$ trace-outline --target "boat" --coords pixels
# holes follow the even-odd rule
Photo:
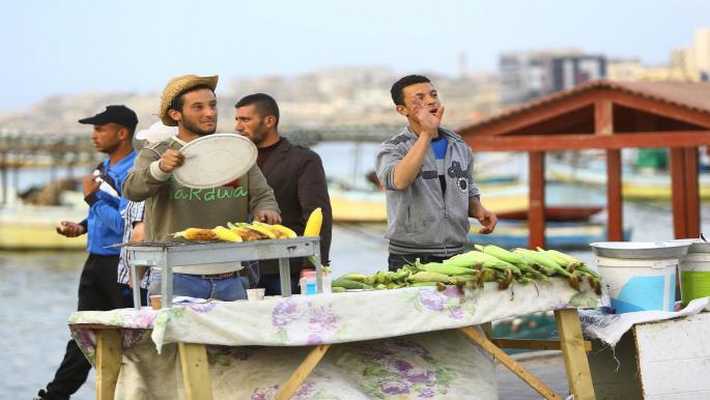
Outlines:
[[[672,191],[670,173],[646,169],[641,172],[636,171],[630,166],[624,166],[622,178],[622,193],[624,198],[630,200],[670,200]],[[607,178],[605,166],[601,164],[590,164],[583,166],[576,166],[560,162],[550,162],[546,167],[548,177],[554,181],[587,185],[601,188],[606,187]],[[700,171],[699,176],[699,191],[701,199],[710,199],[710,173]]]
[[[63,220],[78,222],[84,219],[88,213],[88,208],[82,208],[70,206],[49,206],[18,205],[14,206],[7,206],[0,208],[0,250],[82,250],[86,248],[86,235],[74,238],[68,238],[57,233],[56,228],[58,222]]]
[[[544,215],[546,221],[584,221],[589,220],[590,217],[602,211],[603,207],[599,206],[552,206],[545,208]],[[498,212],[497,216],[499,220],[527,220],[528,216],[528,208],[515,210]]]
[[[0,249],[25,251],[34,250],[86,250],[86,234],[73,239],[57,234],[56,229],[58,222],[63,220],[75,222],[79,222],[88,216],[88,207],[83,200],[83,193],[69,191],[62,194],[63,200],[60,205],[41,205],[23,204],[14,193],[10,192],[7,204],[0,207]]]
[[[546,223],[545,236],[545,247],[557,249],[586,249],[593,242],[607,240],[607,233],[606,224],[597,222],[579,221],[553,221]],[[499,220],[494,232],[490,234],[478,234],[480,228],[477,223],[473,222],[468,235],[469,242],[473,244],[493,244],[505,248],[527,247],[529,239],[529,229],[527,221],[505,220]],[[624,240],[629,240],[632,232],[630,228],[625,228],[624,233]]]
[[[383,223],[387,221],[385,193],[381,191],[375,191],[363,189],[345,189],[331,184],[329,191],[334,222],[343,223]],[[495,213],[512,212],[523,209],[527,209],[528,199],[526,186],[518,184],[494,184],[486,186],[481,186],[480,189],[483,194],[486,207]]]

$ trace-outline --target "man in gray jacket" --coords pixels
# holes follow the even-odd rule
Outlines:
[[[389,268],[393,270],[418,258],[423,262],[440,261],[463,251],[469,229],[469,216],[476,219],[483,225],[479,233],[492,233],[497,222],[496,216],[481,204],[479,190],[472,180],[473,158],[470,148],[457,133],[440,126],[444,110],[436,90],[428,78],[418,75],[407,75],[393,84],[391,94],[397,112],[407,118],[408,124],[399,134],[384,142],[377,157],[377,176],[386,189],[388,224],[386,236],[389,241]]]

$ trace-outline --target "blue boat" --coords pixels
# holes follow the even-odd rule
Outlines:
[[[606,225],[601,223],[582,221],[548,221],[546,225],[545,238],[546,248],[565,249],[575,249],[588,248],[589,243],[607,240],[607,232]],[[528,247],[529,230],[527,221],[500,220],[492,234],[478,234],[478,223],[473,221],[468,236],[469,242],[473,244],[493,244],[508,249],[520,247],[524,248]],[[624,240],[630,240],[632,228],[625,228],[624,233]]]

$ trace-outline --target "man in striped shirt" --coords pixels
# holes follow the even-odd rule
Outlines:
[[[124,229],[122,241],[124,243],[131,241],[143,241],[143,233],[144,201],[138,202],[128,201],[126,207],[121,213],[124,223]],[[136,283],[131,282],[129,263],[130,260],[126,248],[122,247],[120,253],[117,273],[119,286],[122,294],[125,299],[127,304],[133,304],[132,291],[132,285]],[[147,289],[146,291],[147,279],[143,278],[140,283],[141,291],[141,303],[146,305]],[[139,270],[139,278],[143,277],[144,270]]]

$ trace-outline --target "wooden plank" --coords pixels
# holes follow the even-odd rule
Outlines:
[[[275,398],[277,400],[288,400],[296,393],[302,384],[325,355],[330,346],[328,343],[323,345],[319,345],[313,348],[289,379],[280,389]]]
[[[559,340],[546,340],[524,339],[505,339],[499,338],[497,339],[490,339],[494,344],[500,348],[530,349],[533,350],[561,350],[561,345]],[[592,345],[590,341],[585,341],[584,343],[585,351],[588,352],[592,350]]]
[[[489,322],[479,325],[480,328],[483,329],[484,332],[489,339],[491,339],[493,334],[493,331],[492,322]]]
[[[686,200],[685,171],[685,151],[681,148],[675,148],[670,150],[671,189],[672,188],[671,194],[673,214],[674,235],[676,239],[687,237],[687,217],[685,208],[687,204]]]
[[[545,204],[545,153],[541,152],[528,152],[529,170],[529,198],[528,221],[529,236],[528,247],[533,249],[539,246],[545,248],[545,218],[544,214]]]
[[[595,134],[608,136],[614,134],[613,123],[613,105],[611,101],[604,99],[595,101],[594,112],[595,110],[594,118]]]
[[[185,343],[179,342],[178,348],[186,399],[191,400],[210,400],[213,398],[211,380],[209,373],[206,348],[205,344]]]
[[[488,339],[474,327],[465,327],[460,329],[472,342],[478,345],[511,371],[519,377],[542,396],[546,399],[561,399],[561,397],[557,394],[547,385],[534,375],[528,371],[504,352]]]
[[[698,174],[699,163],[698,148],[693,147],[685,149],[685,177],[686,199],[686,224],[687,236],[693,238],[699,237],[700,233],[700,206],[699,183],[699,172]]]
[[[96,331],[96,395],[97,400],[113,400],[114,396],[122,359],[122,340],[119,328],[100,330]]]
[[[611,241],[620,241],[624,239],[623,234],[623,206],[622,183],[622,163],[620,150],[606,150],[607,195],[607,208],[608,212],[607,231],[607,238]]]
[[[710,131],[686,131],[660,132],[653,131],[606,135],[583,134],[573,133],[564,133],[545,135],[527,135],[523,134],[494,136],[482,136],[470,135],[464,138],[468,145],[475,151],[554,151],[592,149],[652,148],[659,148],[672,147],[672,148],[701,146],[710,145]]]
[[[573,395],[575,400],[594,400],[595,396],[591,378],[591,374],[587,357],[578,314],[576,309],[564,309],[555,311],[556,322],[560,337],[561,349],[564,355],[565,365],[570,390]]]
[[[710,363],[710,345],[707,340],[710,335],[710,313],[701,313],[684,318],[637,325],[633,328],[636,339],[636,347],[638,355],[639,373],[645,399],[710,399],[710,380],[706,377]]]

